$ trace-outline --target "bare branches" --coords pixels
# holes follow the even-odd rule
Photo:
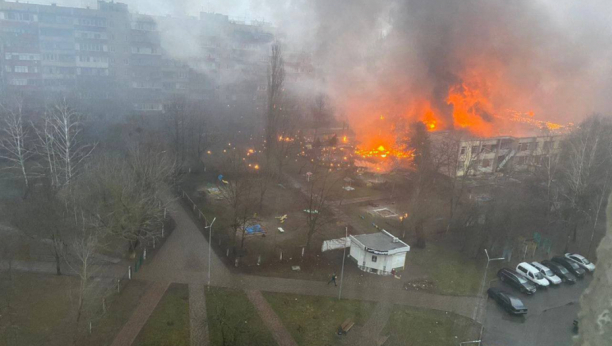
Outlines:
[[[164,199],[159,192],[164,189],[164,184],[172,179],[175,169],[174,161],[170,159],[163,153],[141,150],[133,150],[127,158],[109,157],[100,157],[97,162],[80,181],[78,199],[94,226],[128,241],[130,251],[134,250],[140,242],[153,240],[161,235],[161,226],[163,221]]]
[[[323,226],[332,220],[332,213],[330,209],[330,201],[331,193],[338,184],[340,179],[334,180],[330,179],[329,171],[320,170],[312,175],[315,177],[310,179],[305,196],[305,209],[304,209],[307,228],[307,237],[306,248],[309,252],[312,242],[312,238],[316,233],[320,231]]]
[[[219,188],[221,197],[223,201],[230,210],[232,237],[234,246],[237,244],[236,239],[238,230],[242,230],[242,248],[244,245],[245,228],[248,222],[252,221],[252,217],[255,204],[254,197],[254,191],[255,181],[249,175],[239,155],[234,152],[230,152],[227,156],[221,167],[221,172],[228,175],[220,184]]]
[[[0,121],[0,158],[6,160],[11,164],[8,167],[19,171],[23,179],[26,191],[29,189],[29,173],[26,165],[33,156],[35,152],[30,144],[30,132],[24,121],[23,112],[23,106],[20,101],[13,107],[6,107],[0,104],[0,110],[2,113],[2,118]]]
[[[278,134],[278,125],[280,102],[281,100],[285,75],[284,63],[281,46],[277,41],[271,46],[271,52],[270,63],[268,71],[267,94],[267,106],[265,130],[266,134],[266,156],[269,162],[276,145],[276,141]]]
[[[39,152],[46,162],[46,172],[49,176],[51,183],[56,189],[70,184],[82,170],[84,162],[91,154],[95,148],[96,144],[85,144],[82,139],[81,133],[83,129],[83,117],[69,106],[65,99],[55,105],[49,110],[46,113],[43,120],[42,128],[37,131],[39,142]]]

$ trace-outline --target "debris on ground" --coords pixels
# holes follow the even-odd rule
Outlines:
[[[431,280],[425,279],[418,279],[420,280],[416,280],[405,282],[404,287],[405,290],[407,290],[422,291],[420,290],[430,291],[434,290],[435,286],[435,285]]]

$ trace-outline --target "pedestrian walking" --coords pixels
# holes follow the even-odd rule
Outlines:
[[[337,286],[336,281],[336,274],[334,274],[336,273],[332,274],[330,281],[328,281],[327,285],[328,285],[333,282],[335,286]]]

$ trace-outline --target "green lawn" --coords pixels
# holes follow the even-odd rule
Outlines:
[[[8,273],[0,273],[2,275],[0,279],[0,323],[0,345],[63,345],[71,343],[74,329],[69,329],[71,305],[69,291],[77,286],[77,278],[71,277],[17,273],[13,273],[13,279],[9,280]]]
[[[133,344],[135,346],[186,346],[190,345],[189,311],[189,294],[187,285],[181,284],[172,284],[165,293]]]
[[[353,319],[357,325],[363,325],[370,315],[376,303],[348,300],[339,301],[335,298],[274,293],[265,293],[264,295],[283,323],[298,344],[304,346],[324,346],[341,344],[343,339],[337,336],[336,332],[339,325],[349,318]]]
[[[131,316],[145,292],[149,284],[147,282],[136,280],[130,280],[118,295],[114,294],[107,298],[108,311],[105,315],[93,325],[93,333],[82,338],[82,344],[93,345],[110,345],[116,336]]]
[[[74,294],[78,285],[77,277],[14,272],[12,281],[7,272],[1,272],[0,277],[0,346],[20,346],[55,345],[62,346],[72,344],[76,331],[74,325],[76,318],[74,314],[76,301]],[[120,295],[111,295],[107,300],[108,311],[105,315],[94,321],[92,334],[79,334],[77,344],[94,346],[109,345],[131,315],[146,287],[145,283],[134,280],[126,285]]]
[[[210,287],[212,288],[206,290],[206,301],[209,326],[210,342],[211,346],[222,346],[226,345],[243,346],[267,346],[276,344],[272,336],[243,291]]]
[[[467,258],[459,252],[433,243],[429,241],[425,249],[419,249],[413,246],[406,257],[406,266],[416,266],[428,275],[429,279],[435,284],[435,291],[440,294],[457,295],[477,295],[482,278],[484,268],[475,261]]]
[[[442,346],[457,345],[463,341],[477,340],[478,336],[480,325],[468,318],[450,313],[434,310],[421,309],[402,306],[395,306],[387,324],[383,331],[382,335],[389,335],[389,339],[384,346],[408,346],[412,345],[417,346],[425,345],[430,346]]]

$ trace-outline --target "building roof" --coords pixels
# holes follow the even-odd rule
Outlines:
[[[392,253],[399,252],[409,251],[410,249],[409,245],[398,239],[398,238],[383,230],[382,232],[370,234],[364,234],[352,236],[350,237],[355,240],[362,245],[369,249],[381,252],[388,252]],[[393,251],[395,250],[399,250],[401,249],[404,251]]]

